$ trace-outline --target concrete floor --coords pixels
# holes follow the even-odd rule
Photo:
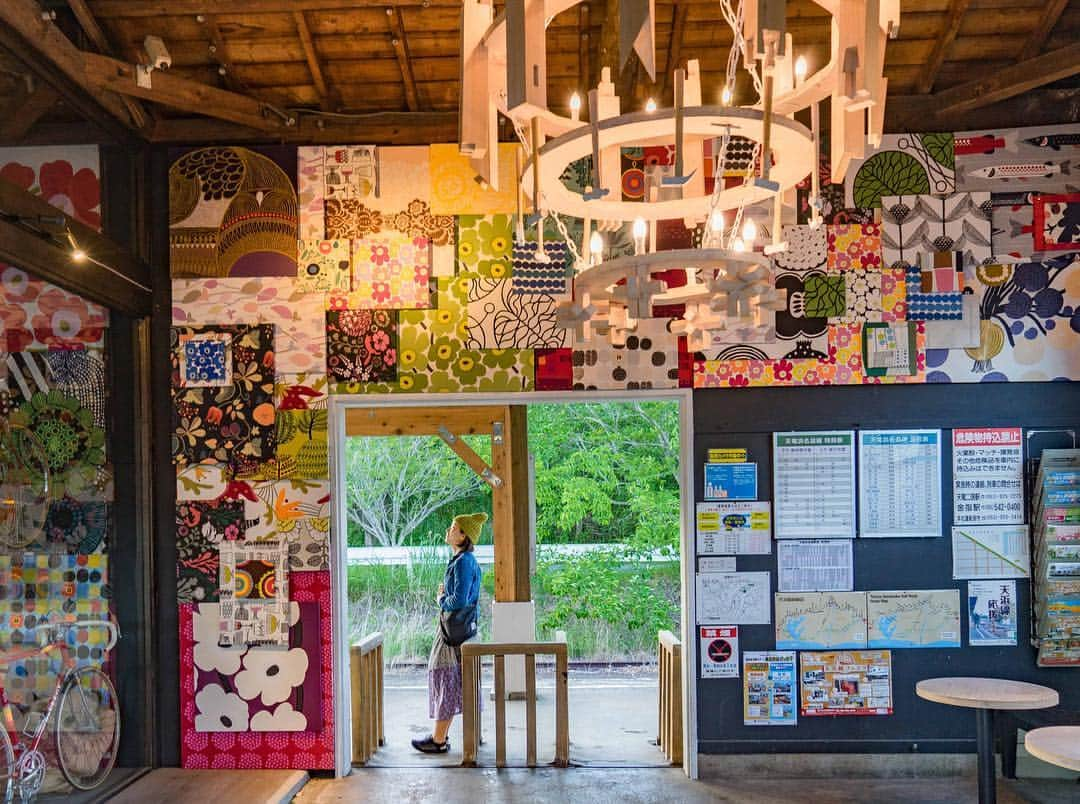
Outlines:
[[[584,766],[613,767],[643,767],[668,765],[654,742],[657,729],[657,679],[655,670],[632,669],[609,671],[571,670],[568,683],[571,763]],[[431,756],[420,754],[411,747],[410,740],[430,733],[432,725],[428,717],[426,675],[424,670],[393,671],[386,669],[384,679],[384,711],[386,743],[374,756],[367,767],[457,767],[461,760],[461,719],[456,717],[450,731],[451,753]],[[551,763],[554,751],[554,676],[552,667],[539,666],[538,672],[538,764]],[[509,767],[525,767],[525,706],[523,701],[507,701],[507,760]],[[495,767],[494,703],[489,696],[494,684],[490,668],[484,673],[483,743],[477,757],[479,765]]]
[[[570,802],[574,804],[632,804],[729,802],[736,804],[961,804],[977,801],[975,778],[887,780],[860,779],[724,780],[691,782],[677,769],[588,768],[561,770],[549,768],[527,769],[364,768],[341,780],[312,779],[294,800],[300,804],[407,802],[411,804],[510,804]],[[1079,804],[1080,785],[1058,780],[1011,781],[998,779],[998,804]]]

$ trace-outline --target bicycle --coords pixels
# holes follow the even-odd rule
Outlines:
[[[121,722],[115,688],[106,674],[96,666],[77,667],[66,639],[71,630],[102,627],[109,632],[106,653],[114,647],[120,633],[114,622],[103,620],[38,624],[34,631],[51,630],[46,644],[18,647],[0,652],[0,666],[5,670],[10,663],[38,657],[49,658],[58,651],[64,660],[64,669],[57,674],[56,682],[44,713],[28,710],[21,730],[17,727],[12,706],[0,677],[0,712],[4,718],[0,734],[0,801],[10,804],[17,793],[22,804],[32,801],[43,784],[48,763],[41,743],[54,712],[55,753],[58,767],[66,781],[79,791],[91,790],[103,783],[115,765]]]

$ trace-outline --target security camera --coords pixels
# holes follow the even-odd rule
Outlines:
[[[166,70],[170,68],[172,63],[172,59],[162,39],[156,36],[148,35],[144,40],[144,47],[150,61],[150,65],[155,69],[162,70]]]

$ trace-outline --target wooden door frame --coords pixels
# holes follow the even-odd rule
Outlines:
[[[335,772],[339,777],[351,773],[351,720],[347,714],[351,711],[349,677],[347,581],[347,521],[345,510],[344,446],[346,411],[357,408],[468,407],[596,402],[675,401],[679,404],[680,549],[681,605],[680,625],[684,644],[693,646],[695,638],[694,486],[693,463],[693,389],[631,391],[419,394],[415,395],[351,395],[331,396],[329,403],[330,470],[332,491],[331,589],[333,612],[333,678],[335,722]],[[693,669],[697,651],[687,648],[682,653],[684,771],[691,780],[698,777],[696,674]]]

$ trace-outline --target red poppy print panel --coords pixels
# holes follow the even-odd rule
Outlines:
[[[379,310],[344,310],[326,311],[327,345],[327,372],[332,382],[378,382],[397,381],[397,311]]]

